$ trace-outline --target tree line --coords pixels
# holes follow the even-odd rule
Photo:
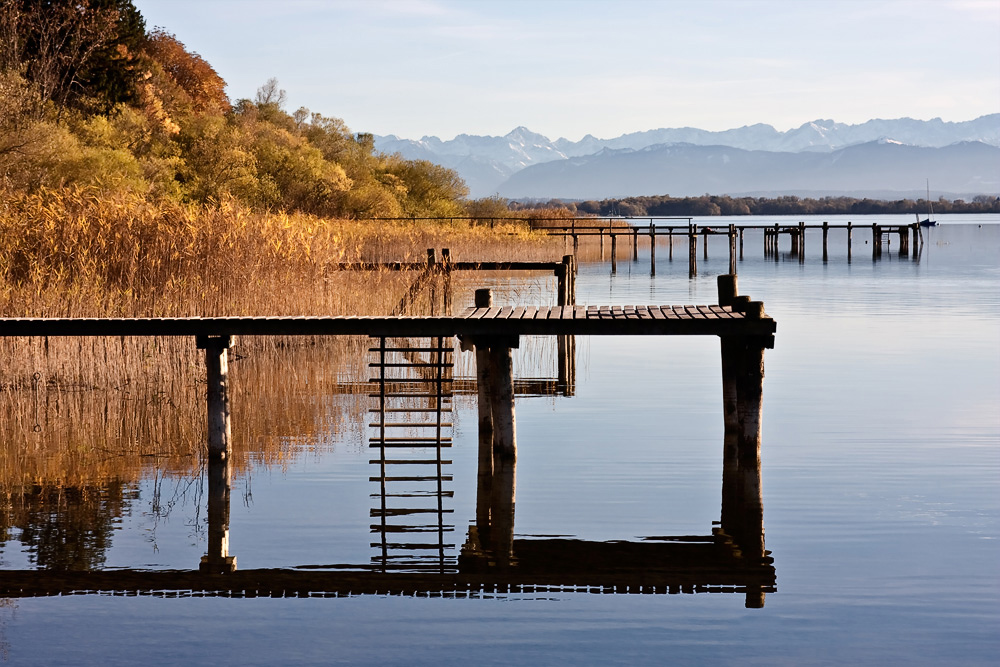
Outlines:
[[[523,211],[549,210],[567,212],[572,215],[616,216],[633,217],[656,216],[781,215],[894,214],[913,214],[926,215],[929,207],[926,199],[883,200],[842,196],[814,198],[802,198],[795,196],[763,197],[739,197],[706,195],[697,197],[676,197],[663,196],[640,196],[615,199],[576,201],[550,200],[546,202],[511,202],[511,208]],[[931,202],[935,213],[1000,213],[1000,197],[978,194],[970,201],[959,199],[949,200],[942,197]]]
[[[465,214],[473,203],[466,201],[467,187],[454,171],[428,162],[377,153],[371,134],[353,133],[342,120],[303,109],[285,110],[285,93],[272,78],[250,99],[229,100],[225,82],[209,63],[164,29],[149,30],[132,0],[4,0],[0,5],[0,187],[26,192],[74,187],[140,194],[150,200],[210,204],[231,200],[253,210],[288,210],[333,217],[449,216]]]

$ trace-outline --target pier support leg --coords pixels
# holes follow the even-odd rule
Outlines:
[[[231,336],[197,336],[196,340],[197,348],[205,350],[207,386],[208,448],[209,458],[224,459],[228,458],[231,452],[231,432],[228,387],[228,350],[231,345]]]
[[[852,222],[849,221],[847,224],[847,251],[848,263],[850,263],[852,258],[852,248],[853,226]]]
[[[638,253],[638,228],[633,229],[633,262],[637,262],[639,258]]]
[[[651,266],[650,271],[650,276],[655,276],[656,272],[656,242],[655,229],[653,224],[651,221],[649,230],[650,244],[650,262]]]
[[[731,224],[729,227],[728,237],[729,247],[729,273],[734,275],[737,273],[736,244],[736,234],[735,225]]]
[[[513,563],[513,530],[515,495],[516,433],[511,349],[518,346],[518,338],[514,337],[483,337],[472,340],[476,350],[479,409],[479,481],[477,497],[477,522],[481,539],[491,545],[496,565],[507,566]],[[492,300],[491,290],[476,290],[476,307],[490,307]],[[488,501],[488,519],[485,515]]]
[[[829,223],[825,221],[823,223],[822,249],[823,255],[823,261],[826,262],[829,260],[828,253],[828,245]]]
[[[617,235],[613,233],[610,234],[611,246],[611,269],[612,275],[616,274],[617,265],[616,261],[617,257],[617,252],[616,243]]]

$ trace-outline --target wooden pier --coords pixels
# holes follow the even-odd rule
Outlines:
[[[821,232],[822,261],[829,261],[829,232],[833,229],[847,230],[847,256],[849,262],[853,257],[853,236],[855,231],[870,231],[872,260],[880,259],[894,237],[898,239],[897,246],[900,255],[909,256],[913,247],[914,256],[922,243],[922,229],[918,223],[895,225],[857,225],[851,222],[840,224],[799,222],[795,224],[751,225],[731,224],[724,226],[704,225],[700,227],[690,218],[649,218],[648,226],[629,219],[609,219],[577,218],[536,228],[540,232],[573,240],[574,253],[578,250],[580,238],[596,237],[600,240],[601,259],[604,259],[605,236],[610,241],[612,273],[616,273],[618,256],[617,243],[619,236],[630,240],[632,261],[639,261],[639,238],[649,238],[651,274],[655,275],[655,256],[657,239],[667,238],[669,256],[672,261],[674,238],[687,241],[689,276],[697,276],[698,248],[700,238],[703,258],[708,260],[708,239],[712,236],[724,236],[728,238],[729,273],[736,274],[738,260],[743,260],[745,231],[763,231],[763,256],[777,259],[782,236],[789,238],[789,253],[801,263],[805,261],[806,231]],[[672,220],[686,220],[685,224],[672,224]]]
[[[573,306],[574,291],[570,261],[560,288],[559,306],[493,306],[490,290],[477,290],[475,305],[456,315],[408,316],[261,317],[93,319],[0,318],[0,336],[187,336],[204,352],[207,380],[208,457],[213,471],[209,480],[217,491],[208,508],[210,545],[201,567],[205,576],[233,575],[237,567],[228,551],[228,502],[231,441],[228,354],[234,336],[320,336],[363,335],[378,338],[434,338],[442,351],[442,339],[457,336],[463,349],[475,351],[479,418],[479,475],[476,530],[462,550],[470,577],[440,576],[415,585],[419,589],[460,589],[480,584],[557,586],[583,580],[599,586],[652,587],[668,592],[689,585],[736,586],[747,595],[747,607],[763,606],[763,593],[773,589],[773,571],[763,541],[760,478],[761,423],[765,348],[773,348],[776,322],[765,313],[763,303],[738,294],[736,275],[718,276],[718,304],[701,305]],[[707,538],[715,546],[674,550],[691,556],[680,569],[668,567],[662,577],[622,578],[608,572],[568,577],[552,571],[547,558],[528,556],[541,548],[564,559],[586,547],[602,558],[614,558],[604,547],[582,544],[517,545],[514,539],[514,497],[517,450],[512,352],[524,335],[573,337],[579,335],[719,336],[721,355],[724,435],[722,521],[719,535]],[[290,586],[341,590],[341,586],[407,588],[404,580],[370,580],[318,578],[319,583],[287,583],[280,576],[275,584],[245,584],[261,594]],[[387,460],[386,415],[380,415],[380,480],[387,478],[385,464],[408,462]],[[711,576],[682,576],[680,570],[698,572],[697,561],[714,562]],[[438,434],[435,467],[441,476],[441,429],[444,422],[440,414],[433,425]],[[379,348],[384,410],[385,372],[395,365],[386,361],[384,343]],[[139,574],[136,589],[153,584],[157,577]],[[23,591],[32,590],[34,575],[24,575]],[[537,563],[524,571],[527,577],[517,573],[519,563]],[[65,591],[61,584],[51,588],[39,583],[40,590]],[[442,395],[438,378],[438,413]]]

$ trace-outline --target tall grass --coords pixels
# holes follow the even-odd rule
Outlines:
[[[424,261],[427,248],[447,248],[459,260],[557,259],[563,246],[514,223],[472,227],[468,223],[332,220],[301,214],[251,212],[230,201],[206,207],[152,202],[133,194],[104,195],[94,190],[76,189],[27,193],[0,191],[0,317],[123,317],[388,314],[407,291],[415,273],[402,271],[340,271],[341,262]],[[25,485],[77,486],[100,479],[135,480],[152,471],[196,472],[204,442],[204,365],[192,339],[123,337],[117,338],[0,338],[4,370],[0,385],[0,486],[9,489]],[[344,337],[328,339],[241,338],[233,351],[234,463],[238,470],[258,459],[275,464],[292,457],[297,435],[328,442],[330,434],[361,423],[331,388],[342,379],[366,380],[366,339]],[[460,295],[472,290],[455,285]]]

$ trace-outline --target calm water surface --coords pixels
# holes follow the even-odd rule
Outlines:
[[[822,262],[819,231],[807,238],[805,262],[787,254],[787,238],[777,259],[763,257],[761,237],[748,232],[739,271],[740,291],[763,303],[778,323],[776,346],[766,354],[762,464],[764,527],[778,582],[762,609],[746,609],[743,594],[601,595],[578,592],[517,593],[473,599],[367,596],[333,599],[252,599],[77,596],[0,600],[0,657],[12,664],[541,664],[843,664],[996,664],[1000,645],[1000,223],[998,216],[948,220],[926,232],[920,255],[900,258],[893,247],[873,262],[866,230],[855,231],[852,261],[847,263],[845,232],[831,231],[829,262]],[[569,536],[593,542],[667,535],[710,535],[720,516],[723,430],[717,338],[594,337],[579,340],[576,396],[518,397],[516,537]],[[229,546],[241,569],[366,564],[374,556],[368,435],[351,430],[318,443],[306,440],[281,467],[258,466],[233,480]],[[145,481],[117,523],[103,555],[103,568],[195,569],[206,550],[204,478]],[[578,302],[590,304],[715,303],[717,274],[728,271],[725,237],[715,237],[695,279],[688,280],[684,250],[658,248],[656,274],[651,278],[647,247],[633,263],[624,247],[614,276],[608,263],[584,263],[578,279]],[[456,556],[476,512],[476,404],[457,396],[452,471],[451,556]],[[553,342],[525,340],[514,366],[555,374]],[[21,545],[16,531],[0,552],[2,569],[33,569],[39,556]],[[362,410],[363,398],[334,395],[323,400],[355,402]],[[550,299],[550,284],[526,292]]]

